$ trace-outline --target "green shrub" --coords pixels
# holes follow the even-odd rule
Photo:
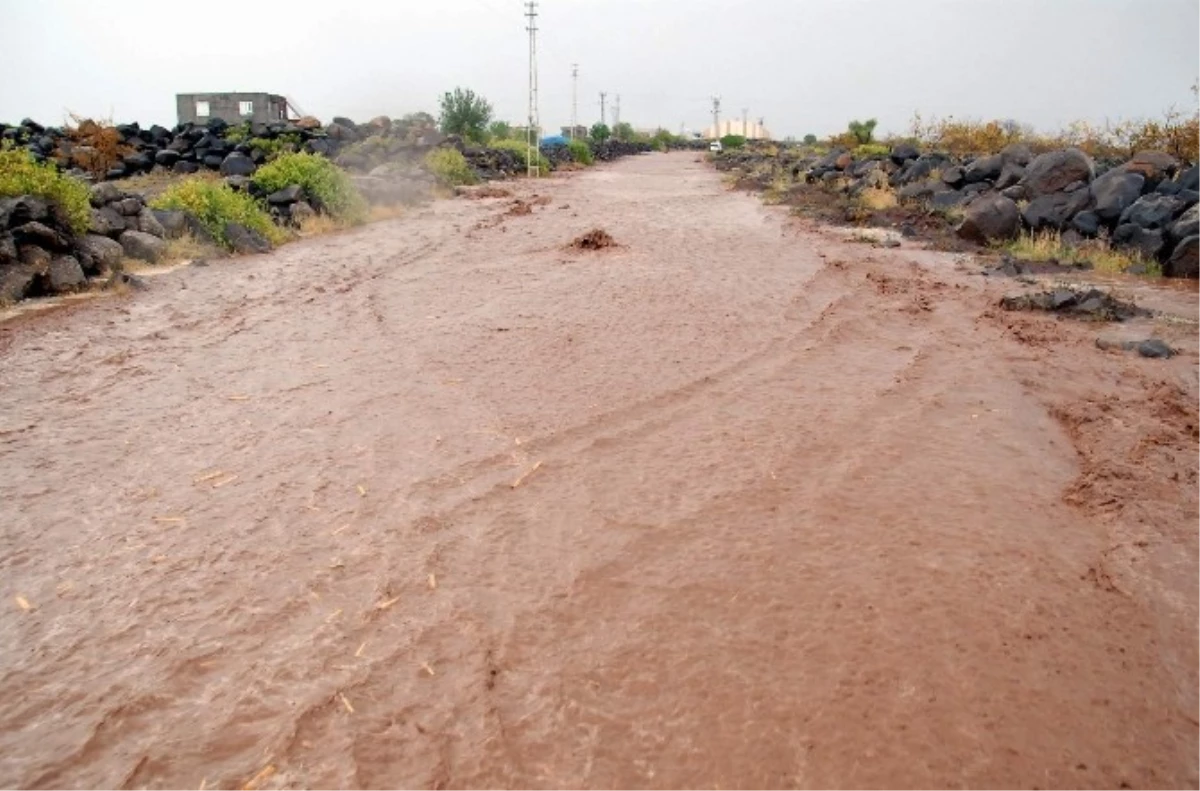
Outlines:
[[[722,147],[727,149],[730,148],[739,148],[744,146],[746,142],[746,137],[739,135],[725,135],[720,140]]]
[[[86,232],[90,222],[89,188],[85,183],[61,173],[50,163],[39,163],[25,149],[0,148],[0,198],[30,195],[52,202],[62,210],[73,233],[80,235]]]
[[[367,204],[348,174],[323,156],[307,153],[284,153],[258,169],[252,176],[253,183],[268,194],[294,184],[301,186],[309,197],[319,204],[319,208],[339,221],[352,224],[365,221],[367,214]]]
[[[249,140],[249,144],[252,149],[263,153],[268,161],[274,160],[284,153],[291,153],[299,151],[302,145],[303,141],[298,133],[286,133],[274,138],[253,138]]]
[[[868,144],[873,142],[873,136],[877,123],[877,119],[869,119],[863,122],[856,120],[850,121],[848,125],[848,133],[860,144]]]
[[[171,186],[150,203],[153,208],[168,210],[182,210],[194,216],[217,242],[227,246],[225,227],[227,223],[234,222],[256,231],[275,243],[281,243],[285,238],[284,232],[273,223],[269,215],[262,205],[248,194],[236,191],[224,182],[198,178],[190,178]]]
[[[594,160],[590,146],[584,140],[569,140],[567,145],[573,160],[578,163],[585,165],[592,165]]]
[[[435,149],[426,154],[425,165],[441,184],[448,186],[470,185],[477,182],[477,177],[461,152],[454,148],[444,147]]]
[[[510,151],[516,154],[520,159],[527,169],[530,165],[528,158],[529,149],[525,142],[510,140],[493,141],[489,146],[490,148]],[[535,163],[538,168],[540,173],[544,175],[549,172],[550,168],[549,161],[539,152],[534,153],[536,158]]]
[[[852,155],[856,158],[862,159],[881,156],[886,156],[890,153],[890,149],[889,145],[870,143],[872,144],[864,144],[856,146],[852,151]]]
[[[589,134],[592,140],[598,143],[604,143],[611,135],[611,130],[606,124],[599,122],[591,127]]]
[[[251,138],[251,124],[248,122],[244,122],[227,127],[223,135],[225,140],[236,145],[245,142]]]

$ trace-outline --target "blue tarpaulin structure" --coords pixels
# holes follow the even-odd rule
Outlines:
[[[568,144],[568,140],[562,135],[546,136],[540,142],[540,146],[565,146]]]

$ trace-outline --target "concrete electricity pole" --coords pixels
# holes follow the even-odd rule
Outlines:
[[[572,64],[572,105],[570,139],[574,140],[577,123],[577,91],[578,63]]]
[[[525,15],[528,19],[527,29],[529,33],[529,96],[527,138],[527,176],[536,176],[540,174],[537,163],[539,150],[538,141],[537,79],[536,38],[537,28],[536,24],[537,4],[536,0],[527,0]]]
[[[712,107],[714,139],[718,139],[721,137],[719,125],[721,98],[715,95],[712,99]]]
[[[748,122],[747,118],[748,112],[748,108],[742,107],[742,136],[748,138],[750,137],[748,130]]]
[[[599,95],[600,97],[600,124],[606,124],[606,92],[601,91]]]
[[[619,94],[615,96],[614,105],[613,128],[615,134],[616,127],[620,125],[620,96]]]

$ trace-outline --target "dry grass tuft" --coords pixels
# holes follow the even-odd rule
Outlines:
[[[195,260],[210,257],[217,253],[211,246],[207,245],[190,233],[186,233],[179,237],[167,240],[167,249],[164,257],[167,262],[176,262],[188,260]]]
[[[895,192],[891,188],[868,187],[859,194],[858,201],[860,206],[866,210],[877,211],[888,209],[897,206],[899,201]]]
[[[1137,253],[1114,249],[1104,240],[1090,240],[1076,247],[1063,243],[1060,232],[1047,230],[1035,233],[1024,233],[1006,246],[1007,251],[1017,258],[1035,261],[1054,261],[1068,265],[1089,262],[1095,271],[1107,273],[1123,273],[1135,266],[1140,266],[1149,274],[1161,274],[1161,269],[1157,262],[1147,261]]]

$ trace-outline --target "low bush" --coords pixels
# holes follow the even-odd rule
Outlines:
[[[249,140],[249,145],[253,150],[261,152],[269,162],[286,153],[293,153],[299,151],[304,142],[298,133],[286,133],[275,138],[265,138],[257,137]]]
[[[461,152],[453,148],[444,147],[435,149],[426,154],[425,165],[441,184],[452,187],[456,186],[473,184],[477,182],[477,177]]]
[[[851,152],[855,159],[868,159],[877,157],[886,156],[890,153],[890,148],[888,145],[871,143],[858,145]]]
[[[0,198],[30,195],[52,202],[62,211],[72,232],[78,235],[85,233],[90,223],[89,187],[79,180],[61,173],[51,163],[39,163],[24,149],[0,148]]]
[[[859,205],[867,210],[876,211],[892,208],[898,205],[897,194],[889,188],[869,187],[862,190],[858,197]]]
[[[529,150],[527,144],[524,142],[512,140],[494,141],[489,147],[491,148],[510,151],[518,156],[527,169],[531,164],[528,158]],[[545,175],[550,171],[550,166],[548,160],[539,152],[535,152],[536,159],[534,163],[538,168],[540,174]]]
[[[594,161],[593,154],[589,145],[584,140],[570,140],[567,145],[573,160],[578,163],[585,165],[592,165]]]
[[[261,167],[252,176],[253,183],[268,194],[294,184],[301,186],[305,192],[321,209],[343,223],[353,224],[365,221],[367,214],[367,203],[357,189],[349,175],[329,160],[319,155],[307,153],[284,153]]]
[[[70,114],[71,121],[65,129],[67,136],[73,145],[70,160],[77,166],[85,170],[98,179],[104,177],[108,170],[120,163],[124,156],[133,150],[121,141],[121,136],[110,120],[95,120]]]
[[[720,140],[722,147],[726,149],[734,149],[743,147],[746,142],[746,138],[741,135],[724,135]]]
[[[236,191],[222,181],[214,181],[206,179],[188,178],[170,187],[150,203],[153,208],[168,210],[181,210],[193,215],[218,243],[229,246],[224,232],[226,224],[231,222],[240,224],[263,235],[274,243],[281,243],[287,237],[281,228],[274,224],[264,207],[248,194]]]

